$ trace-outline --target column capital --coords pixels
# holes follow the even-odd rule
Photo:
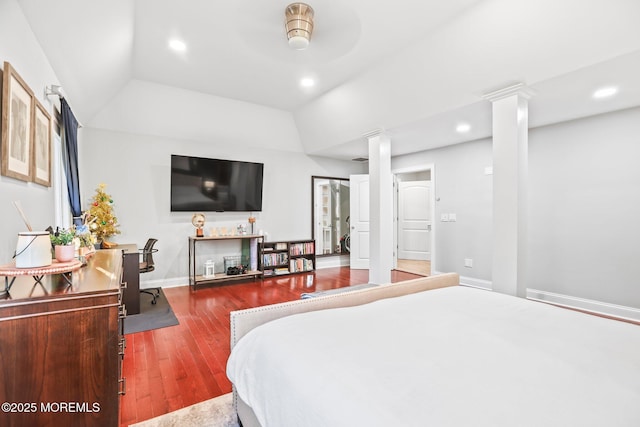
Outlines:
[[[494,91],[483,94],[482,97],[487,100],[493,102],[515,95],[521,96],[526,99],[530,99],[535,93],[530,87],[525,84],[520,82]]]
[[[362,136],[368,140],[375,137],[381,136],[385,136],[386,132],[384,128],[376,128],[374,129],[364,133]]]

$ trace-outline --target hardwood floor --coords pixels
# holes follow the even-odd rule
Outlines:
[[[429,261],[414,260],[404,259],[397,259],[397,270],[401,271],[418,274],[419,275],[427,276],[431,275],[431,262]]]
[[[347,267],[318,270],[314,273],[269,278],[262,281],[238,282],[221,285],[200,287],[195,293],[187,286],[163,289],[180,323],[176,326],[126,335],[127,342],[124,361],[124,375],[127,379],[127,393],[121,399],[120,426],[126,426],[230,392],[232,387],[225,375],[226,362],[230,352],[229,343],[229,311],[299,299],[301,293],[337,288],[368,282],[368,270],[351,270]],[[393,282],[419,277],[410,273],[395,271],[391,273]]]

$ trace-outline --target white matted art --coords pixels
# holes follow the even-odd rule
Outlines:
[[[34,97],[34,111],[32,123],[33,140],[32,165],[33,182],[49,187],[51,184],[51,119],[49,114],[40,103]]]
[[[32,151],[32,122],[33,92],[8,62],[4,62],[2,100],[2,120],[1,127],[2,137],[1,146],[2,158],[0,171],[2,175],[25,181],[31,181]]]

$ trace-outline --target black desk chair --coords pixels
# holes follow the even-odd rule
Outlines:
[[[139,264],[139,273],[145,273],[153,271],[155,268],[153,257],[153,254],[159,250],[153,248],[158,239],[149,238],[143,249],[140,252],[141,257],[141,261]],[[141,289],[140,292],[148,294],[153,297],[152,302],[155,305],[160,294],[160,287],[154,288]]]

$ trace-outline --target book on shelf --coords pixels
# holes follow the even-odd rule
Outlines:
[[[296,256],[301,255],[314,254],[315,250],[315,245],[313,241],[309,242],[299,243],[294,243],[290,245],[289,251],[291,255]]]
[[[264,254],[262,259],[263,263],[263,266],[267,267],[280,265],[287,264],[288,260],[288,253],[271,253],[269,254]]]
[[[313,260],[308,259],[304,258],[298,258],[290,260],[289,268],[291,272],[298,272],[309,271],[313,270]]]

